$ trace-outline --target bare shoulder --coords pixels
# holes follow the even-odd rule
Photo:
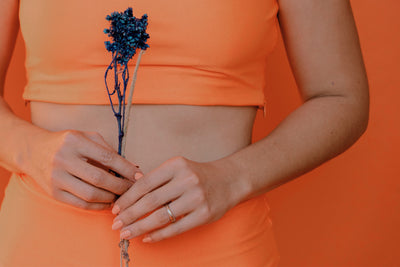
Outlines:
[[[3,89],[6,72],[11,58],[12,52],[14,48],[16,38],[18,33],[19,25],[18,13],[19,9],[19,0],[0,0],[0,23],[1,27],[0,38],[0,95],[3,95]]]
[[[354,97],[368,101],[368,83],[364,64],[357,30],[350,2],[349,0],[278,0],[280,10],[278,15],[284,41],[289,60],[299,88],[304,100],[323,95],[337,95]]]

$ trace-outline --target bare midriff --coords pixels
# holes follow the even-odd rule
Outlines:
[[[144,173],[151,171],[168,159],[175,156],[183,156],[188,159],[200,162],[212,161],[229,155],[245,147],[251,143],[253,124],[257,110],[257,106],[210,106],[174,105],[132,104],[126,147],[126,158],[139,166]],[[31,113],[32,123],[42,128],[52,131],[58,131],[71,129],[82,131],[95,131],[101,134],[107,142],[116,150],[118,143],[118,133],[116,120],[109,105],[70,105],[31,101]]]

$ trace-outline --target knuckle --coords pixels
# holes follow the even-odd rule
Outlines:
[[[112,204],[111,202],[115,201],[117,199],[117,195],[114,194],[109,192],[105,192],[105,193],[99,196],[99,200],[102,200],[102,202],[108,202],[105,204],[109,205],[108,204],[110,205]]]
[[[62,137],[63,144],[68,144],[75,143],[79,142],[82,137],[82,135],[79,131],[73,130],[67,130],[63,132]]]
[[[102,141],[104,140],[103,136],[99,133],[94,131],[90,131],[89,133],[88,131],[88,135],[92,137],[93,139],[98,141]]]
[[[211,211],[208,205],[203,205],[199,210],[200,217],[205,221],[209,220],[210,218],[211,220]]]
[[[188,160],[182,156],[176,156],[172,158],[171,157],[171,162],[181,167],[187,167],[188,165]]]
[[[197,190],[195,190],[193,194],[194,202],[198,205],[199,205],[206,202],[206,194],[203,190],[199,189]]]
[[[71,147],[71,146],[75,146],[80,144],[82,139],[82,135],[83,134],[78,131],[74,130],[66,130],[62,131],[57,144],[55,146],[55,151],[56,151],[54,156],[62,156],[62,152]]]
[[[132,184],[128,182],[123,179],[119,179],[122,181],[118,181],[117,179],[115,186],[115,192],[113,193],[116,193],[120,195],[121,195],[126,192],[130,188]]]
[[[187,176],[186,181],[187,181],[189,185],[196,186],[200,184],[200,179],[198,175],[194,174]]]
[[[115,159],[116,155],[113,151],[109,150],[102,150],[100,156],[100,160],[102,164],[109,164]]]
[[[105,176],[102,171],[98,170],[99,169],[95,169],[91,171],[89,175],[90,175],[90,181],[91,181],[93,185],[103,185],[105,178]]]
[[[122,194],[126,192],[132,187],[133,183],[131,181],[123,179],[120,179],[122,180],[118,182],[120,182],[118,188],[119,194]]]
[[[94,189],[90,189],[92,188],[85,190],[85,191],[82,196],[84,200],[89,202],[93,202],[97,200],[98,200],[98,196]]]
[[[148,194],[143,197],[143,205],[147,208],[151,209],[157,206],[158,206],[159,198],[156,194]]]

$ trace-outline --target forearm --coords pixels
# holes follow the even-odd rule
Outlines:
[[[0,165],[10,171],[15,172],[22,172],[23,164],[29,157],[29,145],[39,134],[44,132],[45,130],[38,127],[18,117],[14,114],[9,106],[1,96],[0,99],[0,120],[1,124],[0,129]]]
[[[227,157],[217,161],[221,166],[225,167],[229,177],[234,180],[236,191],[240,202],[244,201],[273,189],[313,169],[328,160],[343,152],[355,142],[365,130],[368,122],[368,104],[364,101],[338,96],[325,96],[310,99],[293,112],[283,121],[266,137]]]

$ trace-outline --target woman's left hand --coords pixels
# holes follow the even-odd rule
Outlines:
[[[114,219],[113,230],[120,230],[121,239],[130,239],[145,234],[144,242],[156,242],[179,234],[201,225],[213,222],[220,218],[230,209],[241,202],[245,187],[243,182],[235,175],[232,164],[227,161],[216,161],[201,163],[189,160],[181,156],[171,158],[135,182],[130,189],[126,192],[115,202],[112,212],[119,215]],[[164,204],[168,204],[177,221],[170,224],[170,216]],[[148,217],[140,218],[148,213]]]

